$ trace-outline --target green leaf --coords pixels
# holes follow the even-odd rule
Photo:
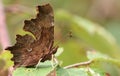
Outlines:
[[[58,68],[57,69],[57,76],[88,76],[87,72],[83,69],[81,68],[75,68],[65,69],[60,67]]]
[[[95,71],[93,72],[99,73],[100,76],[106,76],[106,72],[101,69],[97,68],[91,68]]]
[[[68,42],[64,43],[61,45],[59,46],[62,46],[64,49],[63,53],[59,56],[58,55],[58,59],[62,61],[62,66],[65,66],[76,63],[88,60],[86,56],[86,51],[82,48],[82,44],[76,43],[76,41],[74,40],[69,40]]]
[[[63,48],[58,48],[57,52],[55,54],[56,57],[61,55],[64,50]]]
[[[13,74],[13,76],[45,76],[49,74],[47,73],[49,73],[54,69],[52,67],[40,68],[34,69],[36,68],[26,68],[23,67],[16,69]]]
[[[36,68],[28,68],[22,67],[18,68],[13,72],[13,76],[44,76],[48,75],[51,71],[53,71],[58,64],[53,64],[55,63],[51,64],[52,62],[52,61],[45,61],[43,64],[41,61],[41,64],[40,62]]]
[[[14,56],[10,53],[10,51],[4,51],[2,54],[0,54],[0,65],[2,64],[3,66],[2,67],[4,67],[4,69],[6,69],[13,65],[13,62],[11,61],[11,59]],[[0,66],[1,67],[1,66]]]
[[[120,47],[120,36],[119,29],[120,31],[119,27],[120,28],[119,24],[120,26],[120,21],[118,20],[111,20],[107,22],[106,23],[105,28],[109,31],[110,31],[111,34],[114,35],[115,39],[116,37],[117,42],[119,45]]]
[[[99,52],[93,51],[87,51],[87,58],[90,60],[98,58],[110,58],[108,56]]]
[[[88,68],[87,72],[89,75],[90,76],[107,76],[105,75],[106,73],[105,72],[100,70],[101,69],[96,69]]]
[[[115,38],[106,30],[98,24],[88,20],[81,17],[76,16],[69,13],[65,11],[61,10],[57,11],[55,15],[57,20],[59,21],[57,22],[62,24],[62,26],[66,27],[68,26],[73,33],[78,40],[79,37],[79,40],[84,41],[85,44],[95,49],[96,50],[97,50],[110,55],[111,56],[116,58],[120,58],[119,52],[120,53],[118,45],[116,42]]]
[[[96,64],[100,62],[107,62],[117,66],[120,68],[120,60],[114,59],[104,54],[97,52],[93,51],[95,52],[91,51],[93,52],[88,51],[87,55],[88,59],[93,60],[94,63],[96,63],[95,65],[98,65]]]

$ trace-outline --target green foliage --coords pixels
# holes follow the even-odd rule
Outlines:
[[[96,68],[93,69],[88,67],[86,68],[72,68],[66,69],[59,67],[57,69],[57,76],[106,76],[106,73],[100,69]]]
[[[113,57],[120,58],[120,56],[118,55],[120,51],[118,51],[119,49],[118,44],[116,42],[114,37],[102,27],[99,25],[83,18],[76,16],[72,15],[69,13],[65,11],[61,10],[62,11],[57,11],[55,15],[55,17],[58,17],[56,18],[58,21],[58,23],[63,23],[62,27],[63,26],[66,26],[70,28],[71,31],[72,29],[73,35],[74,35],[78,38],[85,42],[88,45],[95,49],[105,53],[108,54],[109,54]],[[67,26],[66,24],[67,22]]]
[[[120,61],[116,59],[110,58],[109,56],[102,54],[98,52],[93,51],[93,52],[88,51],[87,55],[88,59],[93,60],[94,64],[98,65],[96,64],[102,62],[108,62],[110,65],[110,63],[114,65],[115,65],[120,68]],[[98,63],[96,63],[96,62],[97,62]]]
[[[1,54],[0,55],[0,69],[6,69],[13,65],[13,61],[12,63],[11,58],[14,56],[9,52],[11,51],[5,51]]]
[[[88,76],[87,72],[83,69],[82,68],[78,69],[80,68],[74,68],[66,69],[59,67],[57,69],[57,76]]]
[[[70,13],[63,11],[57,11],[55,14],[55,16],[57,19],[58,20],[57,23],[65,23],[62,25],[65,25],[67,21],[66,29],[71,30],[72,30],[73,35],[73,39],[69,40],[63,44],[60,45],[64,48],[64,52],[63,49],[59,49],[55,56],[59,56],[58,59],[62,60],[64,64],[64,66],[66,65],[75,63],[79,62],[83,63],[81,62],[88,59],[93,61],[85,66],[80,65],[80,67],[76,68],[72,68],[56,67],[58,64],[51,63],[51,61],[47,61],[43,63],[39,63],[36,68],[28,68],[22,67],[18,68],[13,72],[13,76],[45,76],[49,74],[53,71],[56,71],[57,76],[105,76],[108,72],[108,74],[115,69],[111,69],[110,71],[104,69],[106,68],[102,67],[106,65],[103,63],[108,63],[117,66],[119,69],[120,67],[120,61],[114,58],[119,58],[120,57],[118,54],[119,51],[117,50],[119,49],[114,37],[102,27],[99,25],[83,18],[76,16],[70,14]],[[85,49],[81,49],[81,48],[86,47],[88,48],[91,47],[95,50],[102,52],[107,54],[103,54],[96,51],[88,51],[86,57],[86,53]],[[107,65],[108,66],[114,67],[115,66]],[[79,52],[83,53],[81,54],[77,52]],[[82,43],[77,43],[77,42],[81,42]],[[79,51],[77,50],[79,49],[81,50]],[[61,55],[61,56],[58,55],[62,54]],[[9,59],[11,58],[10,56]],[[109,49],[109,53],[108,51]],[[5,53],[4,55],[6,55]],[[115,57],[113,58],[111,57]],[[79,40],[80,39],[82,40]],[[104,71],[101,71],[102,70]]]
[[[65,29],[72,30],[73,38],[74,39],[68,40],[68,42],[61,45],[62,46],[63,46],[65,51],[63,53],[60,57],[57,57],[61,60],[62,60],[64,65],[74,64],[74,63],[78,62],[84,61],[86,60],[85,53],[84,49],[80,49],[83,48],[88,48],[85,50],[89,50],[89,47],[94,49],[95,50],[99,51],[103,53],[105,53],[105,55],[100,53],[91,54],[91,56],[87,55],[89,59],[96,58],[92,61],[95,62],[90,65],[92,68],[101,69],[96,73],[100,74],[100,76],[105,76],[106,72],[107,73],[113,76],[116,75],[116,76],[120,75],[118,74],[120,69],[118,69],[119,67],[120,61],[114,58],[120,58],[119,53],[120,52],[119,50],[118,43],[117,45],[116,40],[109,32],[99,25],[83,18],[73,15],[65,11],[61,10],[55,13],[56,21],[57,19],[56,23],[61,25],[60,28]],[[105,71],[101,74],[101,72],[99,73],[100,70],[104,70]],[[107,68],[110,67],[111,67],[111,69]],[[113,58],[109,58],[112,57],[114,57]],[[93,76],[95,75],[90,75]],[[81,43],[78,43],[79,42]]]
[[[14,76],[44,76],[48,75],[51,71],[56,70],[56,72],[57,76],[107,76],[107,74],[110,74],[110,76],[120,76],[120,48],[119,49],[120,43],[120,35],[119,30],[120,26],[120,19],[118,18],[116,19],[111,16],[106,15],[110,17],[104,17],[102,16],[103,19],[96,18],[95,21],[98,20],[102,21],[100,22],[92,22],[91,20],[87,20],[85,17],[89,14],[90,14],[91,10],[90,6],[92,6],[93,7],[91,3],[96,3],[91,1],[93,1],[97,1],[95,0],[89,1],[91,0],[44,0],[36,0],[38,1],[29,0],[29,2],[24,0],[3,0],[4,4],[5,2],[5,7],[10,7],[8,6],[13,5],[14,8],[16,4],[20,5],[20,9],[18,8],[17,7],[18,11],[12,9],[12,12],[8,12],[6,13],[6,17],[10,39],[11,39],[11,44],[15,44],[15,36],[17,33],[21,34],[25,34],[26,32],[21,31],[23,26],[23,21],[26,19],[30,19],[35,13],[35,6],[45,3],[46,3],[50,2],[54,9],[55,15],[55,43],[61,41],[58,45],[63,48],[58,50],[57,54],[54,55],[58,57],[59,62],[59,67],[58,67],[52,63],[52,65],[51,66],[51,62],[40,63],[37,68],[29,68],[21,67],[16,69],[13,73]],[[8,51],[1,54],[0,55],[0,69],[3,68],[7,69],[8,68],[13,65],[13,62],[9,60],[12,56]],[[69,66],[70,64],[81,63],[88,60],[92,60],[94,62],[92,62],[88,65],[80,65],[79,67],[75,68],[64,68],[64,66]],[[68,39],[68,38],[63,37],[71,30],[73,37]],[[96,10],[94,11],[95,15],[96,15]],[[101,8],[101,12],[102,10],[104,8]],[[116,15],[116,17],[120,17],[118,16]],[[91,49],[93,50],[95,51],[91,51]],[[63,39],[63,41],[60,40]]]
[[[93,63],[91,63],[90,67],[92,67],[95,68],[95,71],[96,71],[96,69],[100,69],[105,71],[106,70],[106,74],[108,73],[108,74],[110,74],[111,76],[114,76],[115,74],[114,74],[115,71],[120,71],[117,68],[119,68],[120,69],[120,60],[119,60],[109,57],[108,55],[105,55],[105,54],[101,54],[102,53],[96,52],[96,51],[91,51],[91,52],[89,51],[87,52],[87,57],[88,57],[88,59],[89,59],[93,61]],[[116,74],[116,76],[118,76],[119,74]],[[110,70],[109,68],[111,68]],[[116,68],[116,67],[118,67]],[[101,71],[99,70],[99,71]],[[106,69],[107,69],[107,70]],[[114,72],[113,71],[114,71]]]
[[[67,68],[61,67],[57,64],[56,64],[51,61],[47,61],[43,63],[39,63],[37,67],[35,68],[28,68],[22,67],[18,68],[13,72],[13,76],[35,76],[33,75],[38,76],[45,76],[49,74],[54,71],[56,71],[56,75],[59,76],[105,76],[110,73],[106,72],[104,72],[106,71],[102,69],[104,68],[101,68],[99,64],[102,62],[104,62],[102,63],[106,62],[110,63],[119,67],[120,65],[120,61],[115,59],[113,59],[106,55],[99,53],[98,53],[94,51],[90,52],[88,52],[87,55],[88,59],[91,60],[92,60],[92,62],[85,64],[87,66],[83,67],[82,67],[83,65],[78,65],[80,66],[82,66],[78,68],[74,68],[70,67],[72,68]],[[99,65],[97,68],[96,65]],[[59,50],[61,50],[60,48]]]
[[[16,69],[13,74],[13,76],[45,76],[49,73],[51,72],[52,68],[53,67],[40,68],[21,68],[23,67]]]
[[[58,64],[53,64],[52,61],[46,61],[43,63],[39,63],[38,66],[32,68],[28,68],[22,67],[18,68],[13,72],[13,76],[44,76],[48,75],[51,71],[53,71]]]

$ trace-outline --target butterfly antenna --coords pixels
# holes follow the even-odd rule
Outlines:
[[[36,66],[35,67],[36,70],[39,66],[40,61],[41,63],[42,58],[40,58]]]

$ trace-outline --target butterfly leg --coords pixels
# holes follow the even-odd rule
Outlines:
[[[38,65],[35,65],[36,70],[39,66],[40,61],[41,63],[42,58],[40,58],[37,64]]]
[[[54,55],[52,53],[52,57],[51,62],[52,68],[54,68]]]
[[[58,46],[56,47],[54,47],[50,53],[52,56],[52,66],[54,69],[54,63],[57,64],[58,64],[58,62],[54,55],[56,52],[58,48]]]

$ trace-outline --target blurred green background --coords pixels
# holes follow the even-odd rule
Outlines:
[[[3,4],[5,8],[6,18],[6,22],[10,40],[12,46],[13,45],[15,44],[15,35],[18,34],[25,34],[25,33],[22,29],[22,28],[24,25],[24,20],[30,19],[35,17],[36,13],[36,11],[35,7],[42,4],[49,3],[51,4],[54,10],[55,24],[55,43],[64,49],[64,52],[57,58],[62,62],[62,66],[65,66],[71,64],[88,60],[86,56],[86,51],[91,50],[95,50],[110,56],[111,57],[118,59],[120,59],[120,47],[119,49],[120,43],[120,13],[120,0],[3,0]],[[106,67],[105,71],[106,70],[110,72],[111,72],[111,76],[120,76],[119,71],[120,69],[117,68],[117,69],[113,66],[112,65],[112,69],[107,69],[110,67]],[[69,32],[72,32],[72,38],[69,37]],[[58,44],[56,43],[61,42]],[[118,71],[113,71],[116,70]]]

